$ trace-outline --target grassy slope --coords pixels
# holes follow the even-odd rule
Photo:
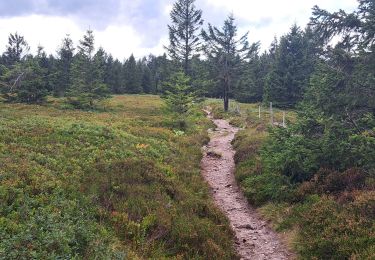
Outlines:
[[[47,106],[10,105],[0,104],[0,235],[0,258],[120,258],[149,258],[230,259],[234,257],[230,230],[225,219],[210,201],[208,190],[200,174],[201,145],[208,140],[206,129],[209,124],[200,112],[196,111],[189,119],[191,128],[183,135],[174,132],[171,116],[163,111],[161,99],[153,96],[116,96],[104,105],[104,112],[88,112],[59,109],[59,99]]]
[[[375,233],[375,222],[373,218],[375,201],[375,192],[370,189],[357,190],[334,195],[328,195],[312,192],[314,187],[318,190],[325,189],[323,185],[335,187],[349,178],[349,183],[356,180],[350,177],[356,175],[342,175],[335,179],[326,179],[321,183],[312,181],[295,186],[291,186],[279,173],[267,172],[263,167],[260,152],[261,147],[267,139],[266,129],[269,124],[269,117],[265,116],[258,120],[256,110],[257,106],[249,104],[240,104],[242,115],[238,116],[233,113],[222,113],[221,104],[216,101],[210,102],[219,117],[225,117],[235,124],[246,128],[238,133],[233,143],[236,150],[236,176],[250,202],[259,207],[259,212],[270,221],[276,230],[283,233],[289,245],[297,251],[301,259],[374,259],[375,255],[374,237]],[[292,123],[295,119],[294,113],[288,113],[287,117]],[[373,179],[368,178],[368,186],[373,185]],[[281,112],[276,110],[276,118],[280,118]]]

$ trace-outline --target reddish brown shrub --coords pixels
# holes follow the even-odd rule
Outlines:
[[[352,168],[342,172],[343,173],[327,169],[322,169],[316,174],[314,176],[311,181],[303,183],[299,186],[297,194],[302,198],[312,194],[329,194],[337,196],[345,192],[351,192],[356,190],[360,190],[364,188],[366,184],[366,176],[364,172],[356,168]],[[343,200],[350,199],[342,197]]]

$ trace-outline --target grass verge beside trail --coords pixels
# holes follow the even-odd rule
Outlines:
[[[73,259],[148,259],[232,259],[236,257],[232,245],[232,235],[227,221],[211,201],[207,187],[200,174],[201,146],[209,140],[206,131],[210,123],[198,109],[188,119],[188,129],[184,132],[177,130],[171,116],[162,109],[162,101],[156,96],[116,96],[104,105],[100,112],[87,112],[60,108],[60,100],[55,100],[47,106],[35,106],[15,104],[0,104],[0,258],[15,259]]]
[[[286,176],[276,171],[271,171],[267,166],[269,157],[270,146],[275,145],[275,141],[270,142],[271,138],[268,133],[269,119],[265,116],[258,120],[256,111],[257,105],[239,104],[242,111],[241,116],[233,112],[224,113],[221,108],[222,104],[212,100],[209,105],[213,107],[214,115],[221,118],[226,118],[236,125],[245,128],[237,134],[233,144],[235,149],[236,177],[250,203],[258,208],[259,212],[269,221],[276,231],[281,232],[286,239],[289,246],[297,252],[300,259],[375,259],[375,205],[374,178],[369,175],[365,175],[358,169],[349,169],[343,173],[322,169],[309,181],[294,183]],[[288,121],[294,121],[296,116],[292,113],[287,113]],[[285,147],[280,148],[286,155],[289,148]],[[290,156],[298,156],[298,152],[291,152]],[[280,118],[280,111],[276,111],[276,118]]]

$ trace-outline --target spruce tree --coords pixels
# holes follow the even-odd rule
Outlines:
[[[92,75],[93,60],[94,46],[94,36],[92,31],[88,30],[84,36],[80,43],[78,47],[78,53],[75,55],[73,64],[72,65],[72,84],[69,90],[69,96],[77,96],[83,93],[87,93],[92,87],[93,80]]]
[[[72,72],[71,74],[74,52],[75,48],[74,48],[72,40],[68,34],[63,40],[60,48],[58,49],[57,54],[58,54],[56,68],[57,66],[56,80],[56,84],[54,84],[54,95],[59,96],[64,96],[72,83]]]
[[[137,63],[133,54],[132,53],[130,57],[129,58],[125,63],[124,68],[124,72],[126,89],[126,93],[135,94],[141,93],[142,91],[141,80],[141,74],[140,76],[141,71],[139,66]]]
[[[105,75],[107,64],[107,60],[108,56],[102,47],[100,47],[93,57],[93,72],[92,70],[93,83],[96,87],[97,86],[104,84],[105,79]]]
[[[10,34],[8,38],[8,46],[7,44],[6,50],[4,54],[4,59],[7,66],[11,66],[17,64],[15,63],[20,62],[23,57],[29,50],[30,49],[26,41],[23,36],[22,36],[17,33],[13,34]]]
[[[2,73],[0,80],[1,92],[4,99],[10,102],[39,103],[44,101],[47,95],[47,82],[48,84],[47,75],[48,59],[42,48],[38,48],[38,53],[35,58],[30,55],[26,56],[29,47],[23,36],[16,33],[10,35],[8,39],[8,45],[3,56],[6,65],[1,68]]]
[[[104,54],[102,50],[94,56],[94,36],[92,31],[88,30],[81,41],[78,47],[78,52],[74,59],[72,67],[72,84],[69,90],[70,102],[75,106],[79,108],[93,108],[95,100],[100,100],[108,96],[108,89],[104,82],[104,68],[103,64]]]
[[[237,27],[234,22],[235,20],[231,14],[224,22],[223,28],[219,29],[209,24],[208,31],[202,31],[202,35],[206,42],[205,47],[206,56],[211,60],[217,71],[217,75],[220,80],[222,87],[222,92],[224,103],[224,110],[228,112],[229,106],[229,98],[230,92],[233,86],[233,82],[237,79],[238,74],[242,61],[249,58],[249,54],[252,49],[256,48],[257,43],[250,47],[247,39],[248,33],[237,39]]]
[[[104,79],[104,83],[107,85],[111,92],[111,93],[120,94],[126,93],[122,83],[122,74],[123,66],[121,62],[117,59],[115,61],[112,55],[108,55],[105,67]]]
[[[202,11],[197,9],[194,3],[196,0],[178,0],[174,4],[170,15],[172,24],[168,25],[170,45],[167,49],[171,58],[181,63],[184,71],[186,75],[191,75],[191,58],[198,53],[201,45],[199,31],[203,23],[202,15]]]
[[[161,83],[167,80],[176,70],[176,66],[173,66],[171,61],[167,59],[167,56],[168,55],[164,54],[160,56],[149,55],[147,59],[147,65],[149,68],[151,72],[152,81],[151,92],[156,94],[162,92],[162,88]]]
[[[5,99],[9,102],[37,103],[41,103],[44,102],[47,95],[47,88],[45,78],[45,72],[40,66],[37,60],[31,57],[21,62],[23,63],[19,62],[12,66],[11,69],[6,69],[5,73],[1,78],[1,91]]]
[[[37,54],[35,58],[41,70],[41,76],[48,91],[49,93],[52,89],[52,82],[51,82],[53,75],[53,68],[50,66],[53,64],[50,64],[50,59],[47,55],[45,51],[43,46],[39,45],[37,48]]]
[[[144,64],[142,70],[142,88],[144,93],[149,94],[151,93],[152,85],[153,85],[152,80],[152,78],[151,71],[147,65],[148,64]]]
[[[293,25],[291,28],[289,33],[281,37],[279,44],[274,45],[274,59],[267,77],[264,96],[264,100],[267,102],[273,102],[274,105],[281,107],[293,107],[303,99],[303,95],[307,86],[315,65],[316,55],[314,51],[314,46],[310,41],[310,35],[300,29],[297,25]]]
[[[208,64],[209,62],[198,57],[193,57],[192,62],[191,89],[196,95],[202,98],[209,94],[210,90],[214,88],[215,86],[215,82],[211,76]]]
[[[111,73],[111,78],[110,76],[112,89],[113,93],[118,93],[116,94],[125,93],[125,88],[123,84],[122,77],[123,64],[118,60],[116,59],[113,63]]]
[[[178,72],[173,74],[168,81],[163,83],[164,87],[162,88],[166,90],[162,97],[165,101],[167,109],[173,113],[178,127],[183,130],[186,128],[186,118],[190,111],[194,103],[195,97],[195,93],[192,92],[189,83],[191,80],[182,72]]]
[[[264,60],[260,58],[258,54],[259,50],[259,45],[254,45],[254,48],[251,50],[248,61],[244,62],[243,67],[244,67],[241,74],[239,78],[238,84],[236,86],[234,96],[237,101],[242,102],[247,102],[251,103],[258,102],[262,101],[263,91],[263,84],[264,76],[262,72],[262,63]]]
[[[331,13],[316,6],[313,13],[310,24],[313,32],[318,35],[320,40],[325,43],[324,64],[320,63],[312,78],[309,91],[307,92],[308,101],[314,108],[330,118],[334,118],[346,128],[354,129],[357,133],[375,127],[375,70],[375,31],[374,27],[375,21],[375,5],[373,0],[360,0],[358,9],[351,13],[347,13],[341,10],[340,11]],[[338,36],[338,41],[335,47],[330,46],[330,41],[334,36]]]

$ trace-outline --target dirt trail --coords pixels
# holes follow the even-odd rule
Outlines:
[[[211,141],[204,149],[206,154],[202,160],[202,174],[211,187],[214,200],[228,218],[235,235],[235,247],[241,259],[250,259],[254,260],[263,259],[276,259],[274,260],[292,259],[292,256],[281,242],[280,237],[266,225],[267,224],[248,203],[241,190],[236,183],[234,175],[235,164],[233,157],[235,152],[232,147],[231,142],[239,129],[232,126],[225,120],[216,120],[212,119],[211,113],[207,110],[208,117],[214,122],[217,127],[215,130],[210,130]]]

